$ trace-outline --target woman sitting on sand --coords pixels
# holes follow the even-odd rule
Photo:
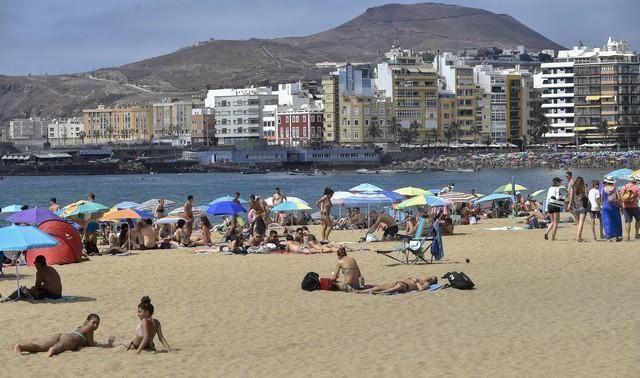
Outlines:
[[[337,252],[338,260],[332,277],[333,284],[337,290],[349,291],[352,289],[361,289],[360,282],[361,273],[358,265],[355,259],[352,257],[347,256],[346,248],[340,247]],[[344,278],[342,282],[337,280],[342,272]]]
[[[163,335],[160,321],[153,318],[154,308],[148,296],[144,296],[138,306],[138,315],[140,322],[136,329],[136,335],[131,342],[127,349],[135,349],[138,354],[144,350],[155,351],[155,345],[153,341],[156,334],[167,351],[172,351],[167,341]]]
[[[94,340],[94,331],[99,327],[100,319],[97,314],[90,314],[87,318],[84,324],[78,327],[73,331],[69,333],[60,333],[56,334],[41,344],[30,343],[24,344],[16,344],[14,349],[18,353],[26,352],[33,353],[48,351],[47,355],[50,357],[68,350],[77,350],[85,346],[96,346],[97,344]],[[113,344],[114,338],[110,337],[105,345],[110,346]]]
[[[357,293],[364,294],[383,294],[404,293],[412,291],[422,291],[427,289],[432,285],[438,282],[437,276],[432,276],[421,279],[414,277],[409,277],[401,281],[397,281],[392,283],[386,283],[378,285],[368,289],[356,291]]]
[[[171,243],[175,248],[186,247],[191,247],[191,242],[188,235],[185,230],[184,227],[186,223],[184,219],[179,219],[176,225],[176,230],[173,235]]]
[[[192,244],[198,246],[209,246],[212,244],[211,237],[211,232],[212,226],[207,216],[204,215],[199,218],[201,226],[199,238],[195,238],[192,240]]]
[[[139,247],[135,240],[132,240],[129,234],[129,227],[128,223],[123,223],[120,227],[120,231],[118,235],[112,234],[110,238],[110,246],[106,254],[112,255],[126,252],[130,249],[135,249]]]

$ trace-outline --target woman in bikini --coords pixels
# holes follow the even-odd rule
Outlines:
[[[331,277],[336,289],[341,290],[348,291],[352,289],[361,289],[360,282],[361,273],[358,265],[355,259],[352,257],[347,256],[347,252],[346,248],[342,247],[337,250],[338,260],[332,277]],[[341,272],[343,276],[343,281],[338,281]]]
[[[210,246],[212,242],[211,239],[211,232],[212,226],[207,216],[202,215],[200,218],[201,229],[199,238],[192,239],[192,244],[198,246]]]
[[[334,193],[332,189],[327,186],[324,190],[324,195],[316,202],[316,206],[320,209],[322,225],[322,241],[328,241],[330,232],[332,231],[333,226],[330,215],[331,211],[332,204],[331,199]]]
[[[153,318],[154,308],[148,296],[144,296],[138,306],[138,315],[140,322],[136,329],[136,334],[126,350],[135,349],[138,354],[144,350],[152,351],[156,350],[153,340],[156,335],[168,352],[172,350],[170,347],[162,332],[160,321]]]
[[[436,284],[438,280],[436,276],[427,277],[422,279],[411,276],[401,281],[397,281],[392,283],[384,283],[365,290],[356,291],[362,294],[383,294],[404,293],[412,291],[422,291],[428,289],[432,284]]]
[[[87,318],[83,325],[79,326],[73,331],[69,333],[60,333],[56,334],[41,344],[30,343],[22,344],[16,344],[14,350],[18,353],[27,352],[31,353],[46,352],[48,357],[70,350],[77,350],[85,346],[96,346],[97,344],[94,340],[94,331],[99,327],[100,319],[97,314],[90,314]],[[105,346],[112,346],[114,338],[110,337]]]

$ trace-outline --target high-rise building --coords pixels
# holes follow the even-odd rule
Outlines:
[[[456,97],[454,92],[450,91],[443,91],[445,90],[439,92],[438,105],[438,128],[433,140],[435,142],[444,141],[448,140],[445,136],[448,130],[455,126],[456,122]]]
[[[149,141],[153,134],[153,120],[152,107],[148,106],[127,106],[107,107],[100,105],[95,109],[87,109],[83,110],[83,122],[86,134],[85,138],[88,142],[97,143],[102,143],[113,142],[117,143]]]
[[[533,90],[533,79],[531,73],[524,71],[515,71],[506,72],[505,77],[506,103],[506,134],[507,142],[521,145],[525,142],[528,134],[529,116],[529,99]]]
[[[330,75],[322,79],[323,95],[323,111],[324,115],[323,124],[323,140],[330,143],[339,142],[340,137],[339,132],[340,121],[339,104],[339,94],[338,90],[339,84],[339,79],[337,75]]]
[[[613,142],[626,146],[635,146],[639,144],[640,104],[640,63],[637,55],[632,52],[627,42],[614,40],[610,37],[605,47],[586,51],[575,58],[575,128],[579,142],[596,142],[602,140]]]
[[[547,143],[552,144],[571,144],[575,143],[575,139],[574,128],[575,124],[574,113],[574,62],[576,57],[584,53],[587,49],[583,47],[575,47],[571,50],[560,50],[554,62],[544,63],[541,64],[542,73],[541,77],[542,81],[540,86],[542,102],[541,107],[543,113],[549,120],[549,130],[544,136]]]
[[[456,106],[457,111],[456,118],[457,120],[458,134],[460,141],[469,142],[473,142],[475,132],[474,129],[476,122],[475,116],[476,106],[475,95],[476,87],[474,80],[473,68],[464,66],[457,66],[455,69],[455,89],[457,105]]]
[[[42,148],[47,141],[47,127],[50,121],[48,120],[37,117],[30,117],[32,118],[20,119],[14,119],[10,121],[7,141],[13,143],[17,146],[29,146]]]
[[[170,143],[174,145],[190,145],[192,134],[192,113],[193,105],[192,101],[164,99],[163,102],[152,104],[153,120],[153,141],[161,143]]]

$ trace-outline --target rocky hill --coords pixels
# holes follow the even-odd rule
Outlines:
[[[209,87],[259,85],[304,79],[319,79],[325,72],[315,67],[315,63],[326,61],[375,61],[392,46],[396,35],[402,47],[420,50],[456,50],[462,48],[487,47],[513,48],[519,44],[534,50],[546,48],[557,49],[562,47],[507,15],[496,14],[480,9],[432,3],[409,5],[392,4],[368,9],[361,15],[335,28],[309,36],[272,39],[228,40],[215,40],[178,50],[172,53],[115,68],[107,68],[84,74],[70,75],[17,77],[0,76],[0,122],[17,117],[36,115],[51,117],[75,116],[84,108],[95,106],[100,103],[106,104],[156,101],[163,97],[185,97]]]

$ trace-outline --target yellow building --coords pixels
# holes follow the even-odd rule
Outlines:
[[[102,143],[113,142],[117,143],[132,142],[150,141],[152,136],[152,114],[151,107],[147,106],[119,106],[112,108],[101,105],[94,109],[87,109],[83,110],[83,121],[85,133],[85,140],[94,143]]]
[[[529,116],[529,107],[528,109],[529,94],[532,89],[532,80],[529,74],[525,75],[521,72],[516,72],[505,74],[506,106],[506,132],[507,142],[512,143],[519,144],[524,141],[523,137],[527,135]]]
[[[438,124],[437,133],[434,137],[433,141],[436,142],[446,142],[446,133],[452,126],[456,124],[456,98],[455,93],[444,91],[439,93],[438,104]]]
[[[338,76],[332,75],[327,77],[323,78],[322,82],[323,92],[323,141],[328,142],[335,142],[339,141],[339,134],[340,116],[339,109]]]
[[[354,144],[359,145],[367,143],[377,143],[392,142],[394,138],[391,127],[391,120],[393,117],[393,108],[391,99],[387,97],[365,96],[340,96],[339,100],[340,106],[340,144]],[[373,124],[377,125],[377,135],[371,133],[375,128],[371,128]]]

